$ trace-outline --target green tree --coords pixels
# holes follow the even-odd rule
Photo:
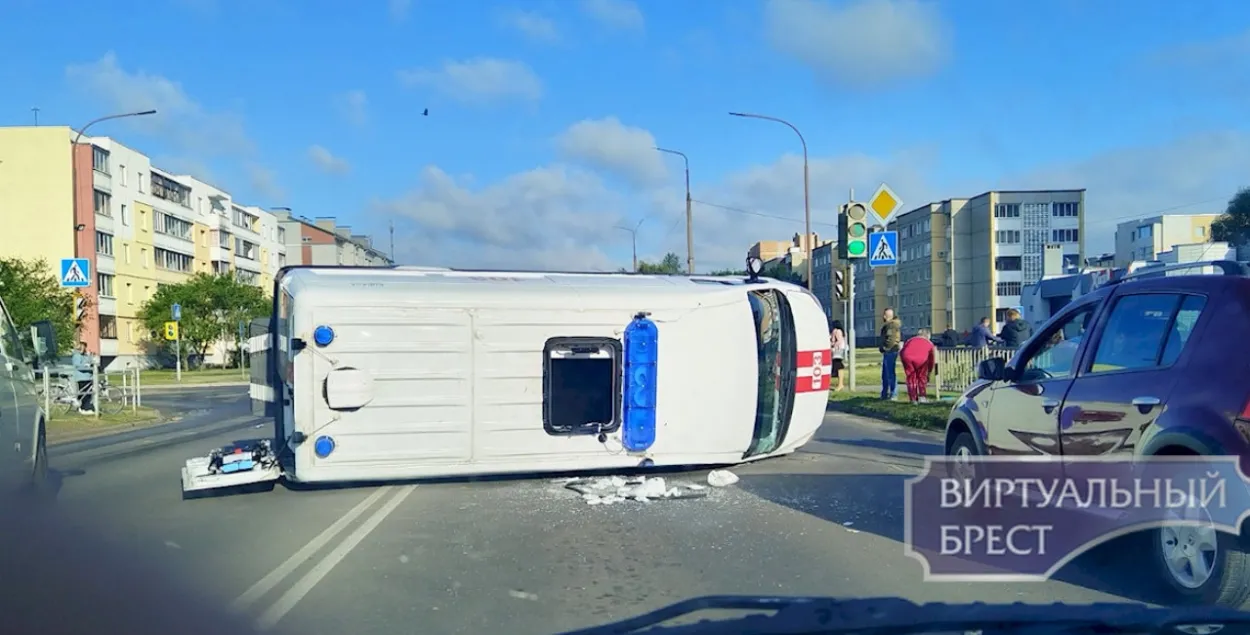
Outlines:
[[[171,319],[172,304],[181,304],[180,335],[184,350],[202,357],[213,342],[224,339],[237,339],[238,322],[269,316],[272,304],[259,287],[240,282],[228,274],[214,275],[200,273],[181,283],[164,285],[142,306],[139,315],[157,347],[173,352],[173,343],[164,341],[163,324]]]
[[[711,272],[709,276],[728,276],[743,277],[747,276],[746,270],[742,269],[738,270],[732,269],[724,269]]]
[[[801,275],[793,271],[789,266],[782,262],[775,262],[765,266],[760,273],[761,277],[773,278],[781,281],[799,285],[803,284]]]
[[[1250,187],[1240,189],[1229,202],[1224,212],[1211,226],[1210,238],[1215,241],[1224,241],[1235,244],[1250,240]]]
[[[52,323],[57,334],[59,354],[70,352],[77,340],[78,325],[74,321],[75,294],[72,289],[61,287],[58,274],[45,259],[0,258],[0,295],[17,329],[24,334],[29,333],[30,324],[46,319]]]
[[[639,261],[638,269],[639,273],[658,275],[678,275],[684,273],[684,268],[680,258],[676,253],[668,252],[659,263],[652,263],[644,261]]]

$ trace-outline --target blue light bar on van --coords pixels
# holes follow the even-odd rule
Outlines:
[[[658,387],[657,381],[658,359],[658,330],[657,325],[640,312],[624,331],[624,392],[622,444],[629,451],[643,451],[654,445],[656,434],[656,411]]]
[[[317,346],[322,347],[327,346],[334,341],[335,333],[331,327],[324,325],[320,325],[315,328],[313,335],[313,339]]]

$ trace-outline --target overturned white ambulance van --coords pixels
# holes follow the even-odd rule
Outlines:
[[[816,298],[802,287],[762,278],[464,271],[417,268],[288,267],[275,280],[275,308],[267,332],[252,338],[254,407],[275,420],[273,438],[236,444],[187,462],[182,475],[184,491],[192,491],[286,478],[298,482],[361,482],[431,477],[576,471],[647,466],[724,465],[791,453],[812,438],[825,412],[831,365],[827,320]]]

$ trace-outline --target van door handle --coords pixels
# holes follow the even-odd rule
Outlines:
[[[1132,399],[1131,404],[1142,414],[1147,414],[1154,408],[1161,404],[1161,400],[1155,397],[1143,396]]]
[[[1057,400],[1047,399],[1042,401],[1042,406],[1046,414],[1052,414],[1054,410],[1058,408],[1060,404]]]

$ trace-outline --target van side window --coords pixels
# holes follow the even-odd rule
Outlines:
[[[543,420],[545,432],[552,435],[567,435],[608,433],[617,430],[621,425],[623,347],[620,341],[610,338],[578,337],[554,337],[546,342],[543,353]]]

